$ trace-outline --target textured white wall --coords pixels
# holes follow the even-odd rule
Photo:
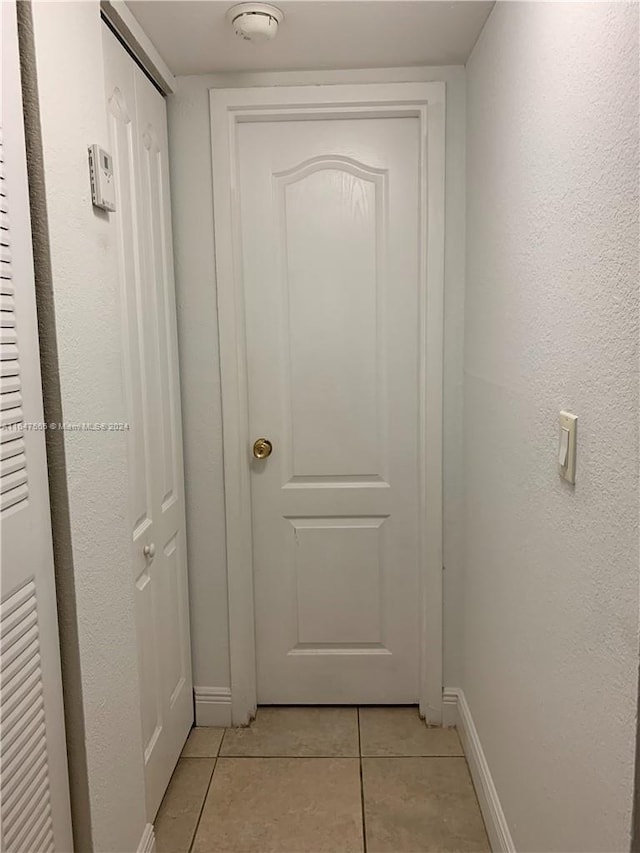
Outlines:
[[[210,122],[208,89],[221,87],[337,83],[444,80],[447,84],[446,151],[447,161],[446,194],[445,315],[444,551],[445,561],[445,679],[447,684],[459,684],[459,630],[453,615],[460,599],[462,489],[461,484],[464,269],[464,131],[465,109],[464,69],[460,67],[385,69],[341,72],[297,72],[179,77],[177,93],[168,99],[171,154],[171,177],[182,390],[194,684],[221,688],[229,685],[228,634],[222,437],[211,182]]]
[[[107,144],[100,10],[97,0],[81,2],[33,2],[33,24],[38,82],[55,317],[39,317],[49,332],[55,320],[63,420],[70,422],[114,422],[126,420],[122,385],[121,316],[117,270],[117,248],[107,215],[93,212],[90,193],[87,154],[88,143]],[[87,798],[91,826],[75,827],[76,840],[89,838],[95,853],[130,853],[138,848],[146,823],[137,657],[127,505],[128,485],[127,437],[125,432],[65,432],[66,472],[58,469],[51,493],[52,503],[64,499],[60,477],[66,477],[70,530],[67,552],[61,555],[59,536],[55,555],[74,576],[64,578],[64,589],[75,589],[78,653],[82,683],[71,680],[79,675],[72,663],[64,658],[66,685],[75,700],[81,690],[86,743],[77,743],[78,732],[68,733],[71,751],[86,749],[86,790],[78,794],[76,777],[72,789],[77,798]],[[62,620],[61,633],[76,631]],[[76,754],[71,756],[71,768],[76,767]]]
[[[222,433],[212,195],[212,183],[208,91],[201,78],[177,78],[178,93],[168,97],[168,115],[176,290],[183,424],[187,536],[193,681],[196,686],[220,688],[230,685]]]
[[[518,851],[628,851],[632,800],[638,647],[638,7],[621,3],[499,3],[494,9],[467,65],[467,272],[465,370],[465,596],[463,685]],[[577,478],[575,489],[557,475],[558,411],[565,408],[579,416]]]

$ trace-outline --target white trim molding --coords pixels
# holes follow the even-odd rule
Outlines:
[[[514,844],[473,719],[463,691],[458,688],[445,688],[443,692],[443,725],[456,725],[471,774],[493,853],[517,853]]]
[[[156,849],[155,837],[153,824],[147,822],[142,837],[137,849],[137,853],[155,853]]]
[[[103,15],[141,65],[156,84],[164,95],[175,93],[177,84],[174,76],[160,55],[155,47],[123,0],[101,0],[101,11]]]
[[[246,725],[256,711],[255,611],[253,594],[252,517],[249,461],[248,392],[238,196],[237,132],[241,122],[323,118],[416,117],[420,122],[421,227],[419,317],[420,328],[419,397],[419,515],[422,520],[420,545],[421,589],[420,680],[419,701],[421,714],[429,724],[441,724],[442,714],[442,448],[445,124],[445,83],[437,82],[260,87],[210,90],[217,287],[223,426],[232,720],[234,725]]]
[[[442,711],[442,726],[446,728],[449,727],[458,727],[458,690],[455,688],[443,688]]]
[[[195,725],[199,727],[216,726],[226,727],[232,725],[232,701],[230,688],[224,687],[212,687],[194,686],[195,710]]]

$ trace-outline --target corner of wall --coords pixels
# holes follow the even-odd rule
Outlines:
[[[39,324],[43,339],[42,354],[45,403],[50,420],[76,423],[125,421],[119,336],[120,313],[116,247],[111,236],[108,217],[96,215],[91,205],[86,144],[106,141],[106,111],[99,0],[87,2],[20,3],[24,56],[24,78],[30,107],[27,128],[32,148],[31,192],[37,203],[34,220]],[[146,822],[143,749],[139,706],[139,680],[130,561],[130,539],[126,524],[128,465],[126,445],[106,432],[57,431],[47,446],[51,480],[51,498],[58,595],[60,602],[60,627],[75,843],[77,849],[103,853],[136,849]]]
[[[476,727],[463,690],[459,688],[445,688],[443,692],[443,725],[456,727],[465,754],[493,853],[515,853],[515,847],[511,834]]]
[[[45,434],[49,485],[62,673],[74,847],[78,850],[92,851],[91,813],[89,797],[82,684],[78,638],[77,614],[66,471],[64,437],[62,432],[47,430]],[[31,3],[19,2],[17,8],[29,186],[44,413],[46,422],[63,423],[54,307],[42,144]]]

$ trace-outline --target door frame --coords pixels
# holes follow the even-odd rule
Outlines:
[[[237,127],[240,122],[338,118],[417,117],[420,123],[420,153],[419,378],[419,517],[424,520],[420,533],[420,592],[422,606],[420,624],[420,714],[432,725],[442,721],[442,467],[445,154],[445,84],[441,82],[409,82],[210,89],[215,254],[222,402],[232,723],[245,726],[255,714],[257,707],[249,418],[245,320],[239,199]]]

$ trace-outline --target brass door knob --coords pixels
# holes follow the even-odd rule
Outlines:
[[[254,442],[253,449],[253,454],[256,459],[265,459],[271,455],[273,448],[272,442],[265,438],[259,438]]]

